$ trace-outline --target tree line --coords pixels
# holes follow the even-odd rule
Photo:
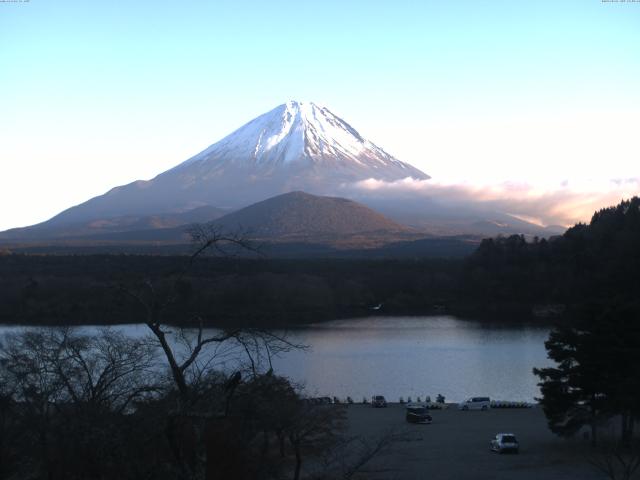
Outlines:
[[[456,296],[461,262],[457,260],[427,259],[395,260],[306,259],[292,260],[255,256],[251,258],[227,258],[203,256],[181,279],[178,287],[179,297],[163,314],[165,322],[176,323],[184,322],[183,312],[200,312],[205,321],[216,326],[235,325],[269,327],[296,325],[339,318],[371,315],[372,307],[383,303],[382,314],[423,314],[434,310],[434,306],[452,302]],[[171,285],[168,280],[185,265],[186,257],[120,255],[74,256],[38,256],[14,254],[0,258],[0,322],[10,324],[49,325],[138,323],[142,310],[140,304],[121,290],[118,286],[150,279],[158,285]]]
[[[563,281],[570,279],[573,284],[568,287],[570,303],[565,314],[557,323],[545,344],[549,356],[555,363],[554,367],[533,369],[539,378],[542,395],[540,400],[552,431],[562,436],[572,436],[587,429],[593,445],[600,447],[600,454],[592,463],[612,479],[632,479],[640,467],[640,443],[634,431],[640,416],[640,283],[640,199],[635,197],[616,206],[597,211],[588,225],[578,225],[569,230],[560,240],[545,246],[537,245],[523,247],[529,251],[524,255],[546,255],[564,271]]]

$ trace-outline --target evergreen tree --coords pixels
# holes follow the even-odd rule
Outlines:
[[[534,369],[534,373],[542,379],[539,384],[542,394],[540,401],[548,421],[549,428],[555,433],[562,436],[572,436],[584,426],[590,426],[594,443],[597,437],[597,424],[604,412],[604,394],[599,375],[597,348],[597,344],[591,332],[583,330],[581,326],[574,324],[570,326],[561,326],[551,332],[549,338],[545,343],[549,358],[557,363],[556,367]]]
[[[607,374],[606,393],[608,401],[607,406],[612,414],[620,415],[621,425],[621,440],[624,445],[629,445],[632,441],[634,424],[640,417],[640,407],[638,401],[640,393],[640,310],[637,304],[624,304],[626,305],[612,307],[605,312],[602,318],[602,334],[604,369]]]
[[[546,344],[549,358],[556,362],[558,366],[533,370],[542,379],[539,384],[543,396],[540,400],[551,430],[561,436],[571,436],[585,426],[591,427],[593,443],[597,438],[597,424],[618,414],[622,421],[621,436],[624,443],[630,442],[633,434],[633,426],[640,413],[637,400],[640,393],[640,313],[636,305],[606,306],[592,304],[574,310],[569,316],[568,323],[553,330]]]

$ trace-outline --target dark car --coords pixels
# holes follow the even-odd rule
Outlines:
[[[432,418],[429,412],[427,407],[424,405],[409,404],[406,408],[406,421],[410,423],[428,424],[432,422]]]
[[[387,402],[384,396],[380,395],[374,395],[372,398],[371,403],[372,407],[381,408],[386,408],[387,406]]]

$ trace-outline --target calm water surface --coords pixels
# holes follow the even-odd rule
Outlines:
[[[425,317],[379,317],[332,321],[289,332],[291,340],[311,346],[308,350],[290,352],[274,361],[275,371],[305,385],[308,395],[345,397],[349,395],[357,401],[375,394],[385,395],[388,400],[397,401],[399,397],[430,395],[434,400],[436,394],[441,393],[450,401],[458,401],[471,396],[489,396],[494,399],[531,401],[540,394],[531,368],[550,365],[543,345],[550,331],[546,328],[485,325],[448,316]],[[133,336],[141,336],[147,333],[145,325],[124,325],[116,327]],[[0,333],[18,330],[22,327],[0,327]],[[86,332],[97,327],[83,327]]]

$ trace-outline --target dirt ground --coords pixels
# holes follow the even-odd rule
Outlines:
[[[454,405],[445,410],[432,411],[433,423],[427,426],[405,423],[403,406],[390,404],[388,408],[374,408],[364,405],[351,405],[348,409],[349,430],[351,435],[360,435],[371,441],[392,431],[406,433],[406,438],[395,443],[383,454],[378,455],[371,464],[367,477],[373,479],[391,479],[406,480],[421,479],[438,480],[442,479],[507,480],[533,479],[540,480],[587,480],[604,478],[589,463],[590,443],[582,438],[569,440],[562,439],[549,432],[542,408],[520,409],[494,409],[487,411],[458,411]],[[520,441],[521,449],[519,454],[500,455],[489,451],[489,442],[494,435],[501,432],[514,433]]]

